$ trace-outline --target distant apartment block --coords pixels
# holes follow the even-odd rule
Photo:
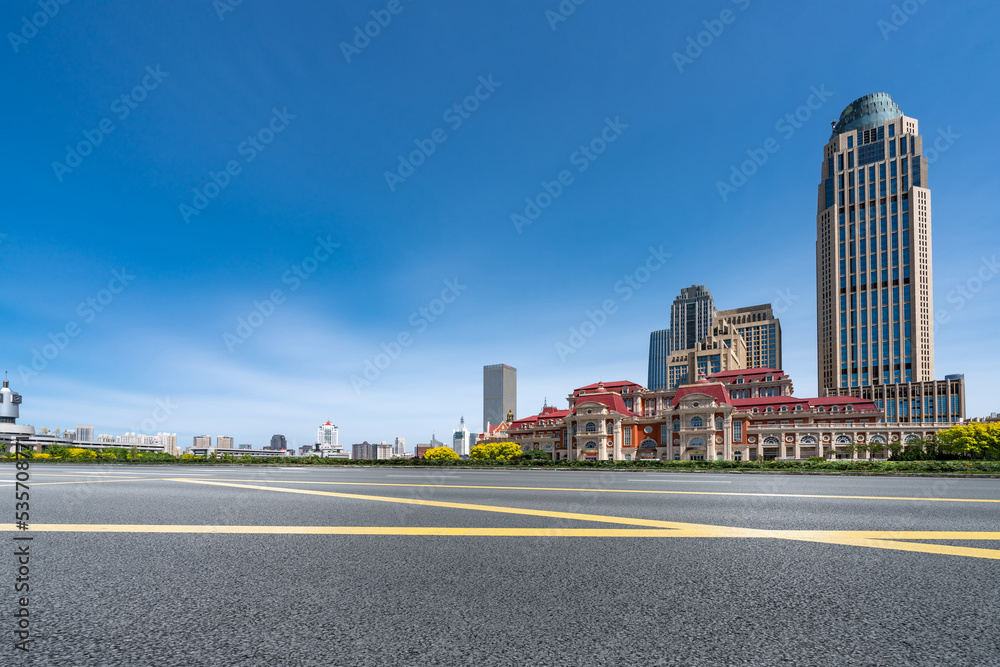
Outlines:
[[[366,441],[362,443],[352,445],[351,459],[362,460],[370,460],[391,459],[393,445],[385,442],[377,443],[370,443]]]
[[[76,440],[84,442],[94,442],[94,427],[91,425],[76,425]]]
[[[274,450],[283,450],[287,448],[287,441],[285,436],[281,434],[274,434],[271,438],[268,448]]]
[[[218,435],[216,438],[217,445],[216,445],[218,449],[235,449],[235,440],[233,437],[229,436]]]

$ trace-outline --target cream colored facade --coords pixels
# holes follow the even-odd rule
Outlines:
[[[746,348],[746,361],[740,368],[782,368],[782,345],[780,321],[775,317],[770,303],[761,305],[718,311],[715,320],[715,327],[727,326],[740,335],[744,340]]]

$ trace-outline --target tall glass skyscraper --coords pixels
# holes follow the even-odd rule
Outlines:
[[[669,336],[670,352],[681,350],[692,349],[702,339],[712,333],[713,321],[716,313],[712,296],[707,287],[703,285],[693,285],[688,288],[682,288],[679,296],[675,298],[671,308]]]
[[[816,259],[817,271],[817,314],[818,382],[821,391],[925,381],[934,379],[932,266],[931,259],[931,206],[927,167],[917,120],[906,116],[888,93],[874,93],[855,100],[843,111],[824,150],[818,194]]]

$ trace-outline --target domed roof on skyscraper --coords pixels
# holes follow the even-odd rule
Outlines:
[[[903,112],[888,93],[872,93],[857,99],[844,109],[833,129],[831,139],[839,134],[859,129],[867,129],[881,125],[895,118],[902,116]]]

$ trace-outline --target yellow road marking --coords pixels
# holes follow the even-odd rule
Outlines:
[[[768,493],[662,490],[574,488],[570,487],[541,487],[429,484],[324,481],[255,479],[249,480],[237,480],[226,478],[205,478],[199,481],[216,482],[270,484],[303,484],[349,486],[376,486],[410,488],[440,488],[498,490],[517,490],[596,493],[652,494],[667,495],[689,495],[818,499],[948,502],[977,503],[1000,503],[1000,499],[929,497],[879,496]],[[146,480],[179,481],[176,477],[124,477],[92,481]],[[33,473],[33,477],[45,476],[92,477],[96,475],[85,475],[50,473]],[[58,482],[35,482],[35,484],[55,484]],[[89,479],[77,483],[89,483]]]
[[[502,537],[588,537],[729,538],[768,538],[840,545],[1000,560],[1000,550],[853,537],[851,531],[764,531],[705,526],[700,530],[647,529],[602,529],[471,527],[289,526],[187,525],[69,524],[33,524],[28,532],[158,533],[171,534],[314,535],[441,536]],[[988,533],[920,532],[924,539],[994,539],[998,533]],[[0,532],[15,531],[15,524],[0,524]]]
[[[236,480],[224,478],[205,478],[198,481],[211,482],[220,482],[270,484],[305,484],[355,486],[371,486],[437,488],[550,491],[606,493],[728,496],[751,497],[803,498],[810,499],[850,499],[907,501],[990,503],[1000,503],[1000,499],[911,497],[801,494],[723,492],[663,490],[571,488],[561,487],[540,487],[421,484],[363,482],[353,482],[294,480]],[[160,478],[167,479],[177,480],[175,478]]]
[[[31,524],[29,532],[77,532],[247,534],[379,535],[434,536],[630,537],[746,538],[767,538],[1000,560],[1000,550],[898,541],[903,540],[1000,540],[1000,532],[926,531],[848,531],[755,529],[587,514],[358,494],[236,483],[229,481],[165,477],[156,479],[194,484],[427,506],[596,522],[644,526],[644,529],[498,528],[463,527],[245,526],[66,524]],[[554,488],[384,484],[322,482],[320,483],[388,486],[566,491],[596,491],[592,489],[558,489]],[[922,500],[918,498],[888,498],[845,496],[810,496],[787,494],[746,494],[699,492],[638,491],[642,493],[674,493],[708,495],[759,495],[788,497],[861,498],[903,500]],[[145,480],[150,478],[121,479],[46,483],[59,484]],[[15,524],[0,524],[0,531],[16,531]],[[966,502],[991,502],[969,498]],[[278,483],[303,483],[296,480]],[[959,501],[963,499],[933,499]]]
[[[574,513],[477,504],[459,503],[418,499],[343,493],[305,489],[295,489],[263,486],[252,484],[243,484],[179,478],[173,478],[171,481],[205,485],[320,496],[344,498],[457,509],[463,509],[576,520],[611,523],[673,529],[682,528],[701,528],[700,524],[692,524],[655,520]]]

